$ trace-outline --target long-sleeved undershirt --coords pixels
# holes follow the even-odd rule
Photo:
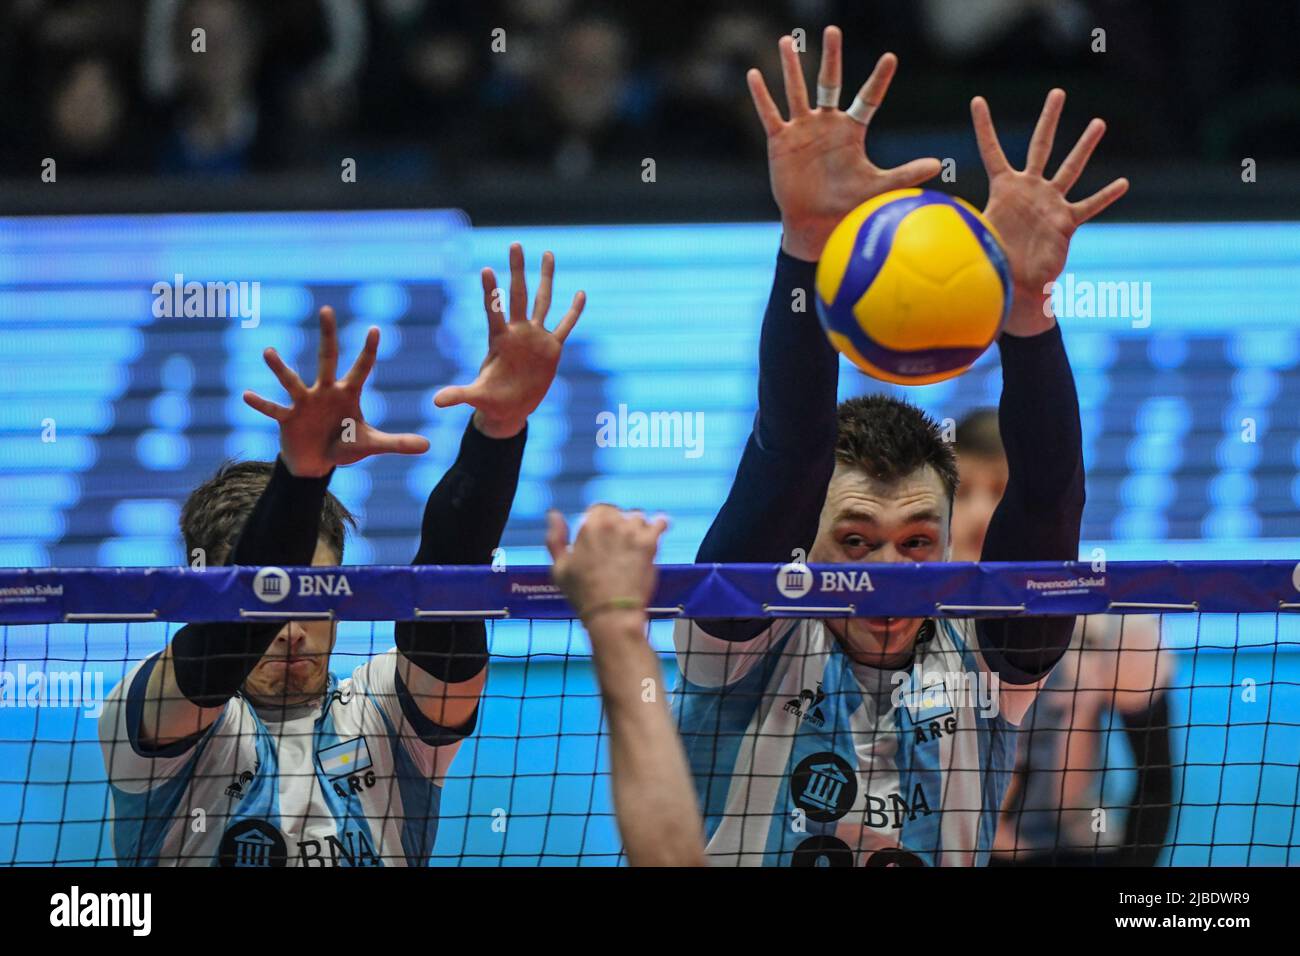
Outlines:
[[[834,463],[838,358],[828,343],[811,308],[796,310],[793,303],[813,301],[815,265],[780,253],[760,339],[758,412],[730,493],[698,551],[698,563],[788,561],[795,549],[811,550]],[[1004,372],[999,419],[1010,472],[1007,490],[989,525],[982,561],[1076,560],[1084,496],[1081,430],[1074,381],[1058,326],[1033,337],[1002,336],[998,344]],[[980,645],[990,666],[1011,683],[1031,683],[1050,670],[1069,644],[1073,617],[978,620]],[[698,621],[707,632],[725,640],[744,641],[756,636],[770,621]]]

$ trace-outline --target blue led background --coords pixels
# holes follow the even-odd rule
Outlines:
[[[430,396],[444,383],[469,380],[483,357],[485,334],[477,272],[485,264],[504,274],[507,244],[524,243],[533,283],[542,250],[554,249],[558,260],[557,313],[579,287],[590,299],[549,398],[533,418],[521,487],[504,545],[513,563],[541,562],[540,521],[548,506],[573,511],[595,499],[665,511],[673,518],[662,559],[687,562],[728,485],[752,417],[757,336],[779,234],[775,225],[580,227],[469,230],[454,212],[378,212],[337,214],[148,216],[1,220],[0,225],[0,437],[0,559],[7,565],[175,565],[183,557],[175,526],[180,501],[223,459],[274,456],[274,425],[242,404],[243,388],[281,395],[260,353],[272,344],[308,377],[314,368],[315,308],[328,302],[340,313],[346,363],[371,323],[383,330],[381,360],[366,396],[365,414],[384,429],[422,431],[434,444],[424,458],[372,460],[339,472],[332,488],[364,520],[346,558],[355,563],[406,563],[413,552],[415,526],[424,498],[453,456],[466,411],[434,409]],[[1081,398],[1089,480],[1084,547],[1105,546],[1111,558],[1287,556],[1299,537],[1300,377],[1288,374],[1300,359],[1300,226],[1288,224],[1090,225],[1073,242],[1069,269],[1080,280],[1150,282],[1152,317],[1145,329],[1126,319],[1069,318],[1062,323]],[[153,318],[150,288],[178,273],[193,281],[260,281],[261,325],[244,329],[235,319]],[[595,415],[627,409],[704,413],[704,453],[689,459],[683,449],[597,448]],[[964,377],[906,392],[940,419],[996,402],[1001,380],[995,353],[989,353]],[[881,386],[845,364],[840,378],[843,397]],[[1242,441],[1244,419],[1255,422],[1255,441]],[[57,441],[41,440],[45,421],[53,420]]]
[[[544,249],[558,257],[554,321],[578,288],[587,290],[590,306],[568,344],[556,386],[532,420],[519,493],[503,545],[511,564],[545,563],[541,522],[550,506],[575,516],[592,500],[666,512],[673,520],[660,559],[688,562],[728,488],[753,415],[758,334],[779,236],[774,224],[481,229],[451,211],[6,219],[0,228],[0,565],[176,565],[186,561],[175,525],[184,496],[227,458],[272,458],[277,447],[273,424],[242,404],[243,389],[284,398],[260,353],[271,344],[310,380],[314,368],[316,307],[329,303],[339,312],[345,366],[371,324],[382,329],[381,355],[363,406],[368,418],[384,430],[423,432],[434,445],[425,457],[375,459],[338,471],[331,487],[361,520],[344,562],[404,564],[414,553],[423,501],[451,460],[469,412],[434,408],[431,395],[445,383],[470,381],[483,357],[486,337],[477,269],[490,264],[503,276],[508,243],[523,242],[533,288]],[[1103,546],[1109,559],[1295,557],[1300,551],[1300,298],[1300,224],[1089,225],[1074,240],[1069,268],[1078,280],[1150,282],[1151,324],[1137,329],[1127,317],[1062,321],[1081,400],[1088,478],[1082,554]],[[438,853],[525,862],[583,857],[610,863],[617,848],[597,738],[599,709],[585,662],[523,653],[583,654],[584,638],[565,625],[514,624],[494,629],[495,668],[477,739],[467,742],[447,787]],[[1273,655],[1274,621],[1213,622],[1189,616],[1168,622],[1167,639],[1186,652],[1212,632],[1256,650],[1184,657],[1173,712],[1195,726],[1177,742],[1188,761],[1178,863],[1284,863],[1295,838],[1297,728],[1262,725],[1262,715],[1297,714],[1295,655]],[[69,711],[0,710],[0,862],[107,855],[103,775],[92,721]],[[6,628],[3,665],[55,659],[102,661],[106,688],[165,639],[164,626]],[[151,288],[180,272],[187,280],[261,282],[261,322],[243,329],[237,319],[153,318]],[[680,448],[598,448],[596,415],[628,410],[704,413],[703,451],[695,458]],[[995,350],[959,379],[906,392],[940,419],[996,402],[1001,382]],[[351,670],[341,655],[386,648],[389,628],[342,627],[336,671]],[[1245,674],[1289,685],[1261,691],[1260,710],[1239,714],[1224,691]],[[840,377],[843,397],[882,387],[845,364]],[[488,826],[493,807],[512,807],[513,829],[504,837]]]

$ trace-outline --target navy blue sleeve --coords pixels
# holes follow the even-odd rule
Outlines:
[[[271,477],[246,521],[228,561],[230,565],[310,566],[317,545],[320,519],[331,474],[320,478],[295,478],[278,457]],[[177,683],[184,696],[199,707],[218,707],[234,695],[280,631],[283,622],[251,624],[215,622],[186,624],[172,639],[172,655]]]
[[[1002,336],[998,343],[1004,377],[999,410],[999,424],[1009,469],[1007,489],[990,522],[981,556],[982,561],[1076,561],[1085,495],[1080,418],[1075,384],[1058,325],[1031,337]],[[990,667],[1011,684],[1032,684],[1049,671],[1067,649],[1074,626],[1074,616],[976,621],[980,646]]]
[[[815,264],[780,253],[760,336],[757,414],[730,492],[696,554],[698,563],[731,562],[788,562],[794,549],[810,550],[816,535],[820,513],[833,469],[837,426],[838,357],[820,326],[813,307]],[[758,635],[768,621],[697,621],[706,632],[724,640],[743,641]]]
[[[130,745],[136,756],[148,758],[168,758],[180,756],[188,751],[216,726],[217,721],[192,735],[167,745],[152,747],[145,744],[140,733],[147,687],[150,677],[162,655],[160,651],[146,659],[142,667],[138,670],[127,691],[125,701],[127,734]]]
[[[1173,761],[1170,737],[1171,719],[1166,695],[1159,694],[1148,708],[1140,713],[1120,713],[1133,754],[1138,777],[1126,818],[1124,843],[1121,852],[1126,863],[1138,866],[1155,866],[1165,845],[1172,813],[1173,797]]]
[[[507,523],[518,482],[527,429],[508,439],[493,439],[480,433],[470,422],[464,434],[457,459],[431,493],[425,506],[420,544],[413,565],[470,565],[489,564]],[[474,677],[487,665],[488,655],[485,624],[481,621],[397,622],[394,633],[398,650],[414,664],[445,683],[461,683]]]

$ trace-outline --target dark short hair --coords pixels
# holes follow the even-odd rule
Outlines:
[[[197,547],[204,550],[206,564],[219,566],[226,563],[245,524],[274,471],[275,463],[264,461],[224,462],[214,477],[203,483],[189,495],[181,511],[180,527],[185,542],[187,561]],[[335,496],[327,490],[321,515],[320,538],[334,550],[341,562],[347,526],[356,527],[356,519]]]
[[[981,408],[970,412],[956,425],[954,446],[957,454],[989,458],[1001,458],[1005,456],[1004,446],[1001,440],[997,409]]]
[[[937,472],[951,503],[958,485],[958,475],[954,452],[944,438],[936,421],[915,405],[887,395],[874,394],[850,399],[839,404],[836,458],[841,463],[856,467],[877,480],[896,481],[929,464]]]

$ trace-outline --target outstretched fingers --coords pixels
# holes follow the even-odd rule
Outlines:
[[[1125,194],[1129,188],[1129,181],[1122,177],[1115,180],[1092,195],[1070,205],[1076,225],[1080,225],[1094,218]]]
[[[308,395],[308,389],[296,372],[289,368],[274,348],[269,347],[263,352],[264,361],[292,399],[296,402],[302,401]]]
[[[943,168],[939,159],[931,157],[914,160],[894,168],[881,171],[884,177],[882,191],[888,191],[915,187],[937,176]]]
[[[1051,183],[1063,194],[1068,194],[1081,176],[1097,146],[1106,132],[1106,123],[1099,118],[1093,118],[1061,165]]]
[[[550,308],[555,267],[555,259],[552,252],[548,251],[543,254],[541,269],[541,278],[539,286],[534,302],[531,321],[544,327],[544,322]]]
[[[555,329],[553,333],[556,339],[562,343],[566,340],[569,334],[576,325],[585,307],[586,301],[585,291],[579,291],[575,295],[570,308]]]
[[[806,82],[801,68],[799,56],[792,37],[787,35],[778,42],[787,104],[791,121],[810,112]]]
[[[284,422],[292,412],[289,408],[263,398],[250,390],[246,390],[242,396],[245,403],[262,414],[278,422]]]
[[[1042,175],[1051,154],[1056,132],[1066,97],[1065,92],[1059,88],[1053,88],[1048,94],[1028,147],[1025,172],[1038,176]]]
[[[505,318],[501,300],[502,298],[494,271],[490,268],[485,267],[481,272],[481,279],[484,297],[484,308],[488,324],[489,340],[505,328]]]
[[[475,384],[460,386],[455,385],[442,388],[435,394],[433,400],[436,407],[445,408],[463,404],[472,404],[481,394],[481,389]]]
[[[379,328],[372,326],[368,331],[362,350],[345,377],[344,381],[353,389],[359,391],[366,381],[376,362],[380,336]]]
[[[392,453],[410,455],[424,454],[430,447],[429,441],[422,436],[410,433],[388,433],[375,430],[371,430],[367,443],[368,447],[367,451],[371,454]]]
[[[977,144],[984,167],[990,179],[997,175],[1007,171],[1011,168],[998,140],[987,101],[980,95],[971,100],[971,113]]]
[[[824,29],[822,52],[817,83],[818,87],[817,106],[821,108],[839,109],[839,93],[842,82],[842,33],[837,26],[828,26]]]
[[[766,136],[771,137],[781,130],[784,124],[781,114],[759,70],[752,67],[746,74],[747,84],[759,119]]]
[[[895,54],[887,52],[879,58],[871,74],[859,90],[848,111],[851,116],[866,129],[872,117],[882,104],[897,70],[898,60]]]
[[[511,276],[509,295],[509,317],[511,322],[527,321],[527,290],[524,257],[522,246],[518,243],[514,243],[510,246],[509,255],[509,264]]]
[[[329,306],[323,306],[319,312],[319,327],[320,331],[318,349],[318,368],[316,384],[328,387],[334,383],[337,372],[339,349],[336,318],[333,309]]]

